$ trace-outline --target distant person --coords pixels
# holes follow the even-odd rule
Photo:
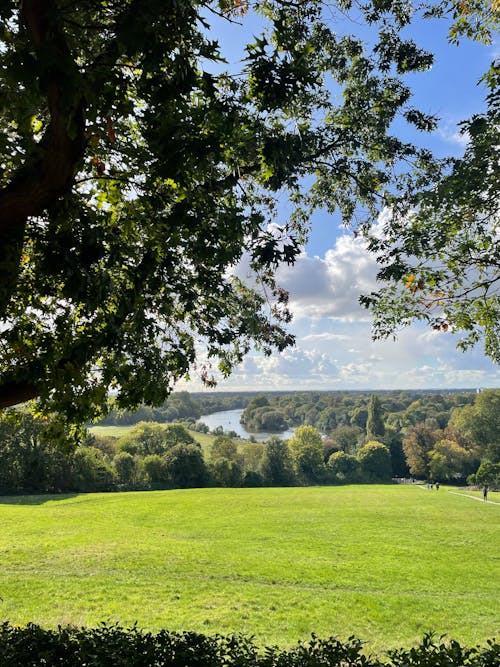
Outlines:
[[[488,489],[487,485],[486,484],[483,488],[483,499],[485,502],[487,501]]]
[[[440,483],[438,482],[436,482],[435,487],[436,485],[436,490],[438,491],[440,487]]]

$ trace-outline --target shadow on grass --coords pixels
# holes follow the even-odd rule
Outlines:
[[[74,493],[68,493],[62,494],[49,494],[27,495],[16,495],[0,496],[0,505],[41,505],[47,502],[51,501],[64,500],[77,497],[80,494]]]

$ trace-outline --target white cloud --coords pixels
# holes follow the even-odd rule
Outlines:
[[[302,340],[307,341],[323,341],[344,340],[350,340],[349,336],[341,334],[330,333],[328,332],[324,332],[322,333],[314,334],[310,334],[303,337]]]
[[[344,234],[338,238],[334,247],[326,252],[324,258],[308,256],[304,253],[300,255],[294,267],[282,267],[277,274],[278,282],[290,293],[290,306],[296,318],[334,318],[345,321],[366,321],[370,319],[368,313],[358,302],[360,294],[374,289],[377,264],[373,256],[368,253],[363,241],[350,235]]]
[[[358,305],[359,294],[375,289],[377,265],[373,255],[369,254],[362,240],[344,232],[322,257],[310,257],[303,251],[294,267],[284,267],[279,270],[277,280],[290,294],[290,304],[295,316],[289,330],[297,337],[297,347],[268,356],[252,353],[236,368],[230,378],[219,383],[220,390],[381,389],[452,388],[500,387],[500,369],[487,359],[479,348],[464,354],[455,348],[460,337],[450,332],[437,332],[419,324],[403,329],[396,340],[372,341],[368,313]],[[248,263],[243,260],[237,270],[239,277],[249,278]],[[186,388],[193,390],[202,389],[201,383],[191,382]],[[377,225],[382,229],[382,216]]]
[[[445,120],[440,123],[438,130],[437,128],[437,133],[442,140],[448,143],[457,145],[462,148],[465,148],[469,142],[470,136],[468,132],[461,132],[456,122],[449,120]]]

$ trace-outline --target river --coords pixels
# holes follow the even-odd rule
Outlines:
[[[239,436],[248,440],[252,435],[256,441],[262,442],[267,440],[274,435],[286,440],[293,436],[295,429],[289,429],[283,432],[274,433],[264,432],[248,432],[240,422],[240,418],[244,409],[235,409],[233,410],[221,411],[207,415],[203,415],[197,420],[204,423],[209,427],[211,431],[219,426],[221,426],[225,432],[234,431]]]

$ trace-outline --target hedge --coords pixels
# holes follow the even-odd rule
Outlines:
[[[336,638],[320,639],[313,635],[307,643],[301,643],[290,649],[283,649],[273,646],[260,649],[251,638],[239,635],[224,636],[218,635],[210,636],[189,632],[176,633],[163,630],[157,633],[141,631],[137,627],[123,628],[118,625],[102,624],[96,628],[59,627],[55,629],[46,629],[31,623],[24,627],[12,626],[8,621],[0,624],[0,667],[500,667],[500,645],[491,640],[482,647],[463,648],[457,641],[438,638],[432,634],[425,634],[419,646],[388,651],[383,658],[364,654],[364,642],[353,636],[343,643]]]

